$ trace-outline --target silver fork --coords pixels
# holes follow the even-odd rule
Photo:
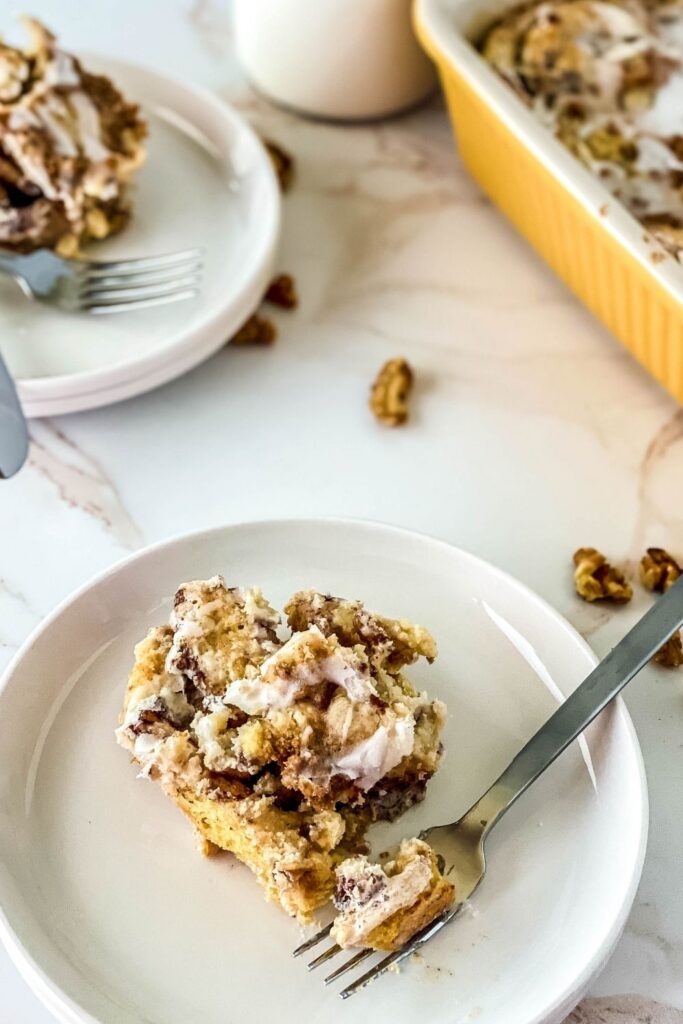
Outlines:
[[[566,699],[515,757],[502,774],[464,816],[454,823],[430,828],[420,834],[436,851],[445,874],[453,878],[458,901],[399,949],[387,955],[340,993],[344,1000],[420,949],[453,920],[481,883],[486,871],[485,844],[492,830],[503,815],[526,790],[585,729],[683,623],[683,576],[642,618],[572,694]],[[372,950],[361,950],[324,979],[330,984],[374,954]],[[311,949],[330,934],[330,924],[293,951],[297,957]],[[334,944],[308,964],[309,971],[327,962],[342,950]]]
[[[66,260],[46,248],[24,255],[0,250],[0,271],[13,277],[28,297],[70,312],[84,311],[93,314],[119,313],[191,298],[198,294],[202,269],[202,250],[191,249],[156,256],[112,261]]]

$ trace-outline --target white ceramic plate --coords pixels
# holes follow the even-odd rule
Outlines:
[[[264,148],[243,119],[215,96],[141,67],[90,55],[84,58],[87,67],[110,75],[127,96],[140,102],[150,126],[147,161],[136,180],[133,220],[119,236],[87,249],[93,259],[132,257],[174,251],[196,246],[205,249],[205,276],[199,298],[130,313],[95,317],[85,314],[68,314],[28,301],[10,279],[0,278],[0,302],[3,312],[2,352],[16,379],[24,410],[28,416],[48,416],[96,407],[139,394],[179,376],[219,349],[256,307],[269,280],[279,230],[280,200],[276,179]]]
[[[593,725],[583,749],[576,743],[512,810],[492,837],[488,876],[469,911],[428,946],[422,958],[345,1003],[289,955],[301,932],[280,910],[265,903],[248,870],[227,856],[203,860],[196,851],[189,824],[153,783],[142,781],[112,737],[134,644],[152,624],[165,621],[177,583],[221,571],[233,583],[262,585],[272,601],[281,604],[294,589],[311,586],[364,599],[372,608],[424,622],[434,630],[441,650],[435,666],[416,666],[415,681],[449,704],[445,761],[424,802],[395,824],[376,829],[376,849],[427,824],[459,817],[556,705],[593,668],[595,657],[574,630],[540,599],[505,574],[456,548],[404,531],[372,524],[321,520],[242,525],[192,535],[149,549],[119,564],[63,603],[26,644],[8,671],[0,697],[0,931],[20,971],[61,1022],[117,1024],[261,1024],[265,1021],[346,1024],[360,1015],[376,1024],[534,1024],[561,1021],[607,958],[623,927],[641,870],[646,832],[646,794],[641,756],[627,711],[618,701]]]

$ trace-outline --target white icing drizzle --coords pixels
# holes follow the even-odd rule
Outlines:
[[[580,105],[584,115],[579,134],[579,157],[639,219],[670,215],[683,220],[683,198],[679,177],[683,164],[668,143],[683,135],[683,6],[681,2],[660,5],[651,11],[634,0],[627,6],[596,0],[579,6],[585,15],[585,23],[568,43],[581,52],[581,66],[577,74],[581,87],[577,93],[569,89],[556,97],[551,73],[547,85],[547,97],[542,88],[531,103],[535,112],[549,127],[555,128],[568,104]],[[653,91],[649,106],[635,106],[646,95],[636,90],[629,97],[629,109],[622,109],[621,103],[627,72],[627,62],[644,53],[657,62],[652,81],[644,87]],[[622,140],[635,146],[635,160],[626,155],[623,162],[595,158],[589,142],[591,134],[605,130],[618,133]],[[534,24],[542,28],[551,15],[561,20],[563,9],[571,11],[571,3],[540,4],[533,13]],[[577,22],[567,20],[567,34]],[[525,31],[530,31],[529,23],[522,21]],[[513,73],[505,76],[515,82]]]
[[[73,58],[59,49],[55,48],[50,59],[45,68],[44,82],[47,87],[63,87],[74,88],[80,86],[80,79]]]
[[[308,658],[305,653],[309,647],[331,646],[317,626],[313,626],[308,630],[295,634],[277,651],[261,664],[259,678],[238,680],[228,684],[223,701],[241,709],[248,714],[256,714],[272,708],[282,708],[290,706],[309,689],[330,682],[344,689],[352,702],[360,702],[377,693],[368,673],[366,665],[362,667],[355,651],[339,646],[326,656]]]
[[[343,775],[353,781],[364,791],[368,791],[405,757],[412,753],[414,745],[414,720],[412,715],[398,716],[380,725],[372,735],[337,757],[330,760],[330,773]],[[388,712],[385,717],[390,718]]]
[[[105,160],[111,155],[111,151],[102,143],[100,135],[100,118],[98,110],[90,98],[83,91],[74,91],[69,97],[71,105],[77,116],[81,146],[87,158],[95,162]]]

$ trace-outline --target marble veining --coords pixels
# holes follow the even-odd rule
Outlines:
[[[625,996],[585,1000],[569,1017],[566,1024],[681,1024],[683,1020],[683,1012],[649,1000],[644,1000],[636,996]]]
[[[44,477],[56,490],[59,500],[70,507],[79,509],[96,520],[126,548],[133,550],[141,545],[144,538],[121,502],[114,485],[98,462],[75,444],[64,432],[48,420],[32,422],[30,433],[31,443],[29,459],[29,467]]]
[[[0,485],[0,665],[4,665],[40,619],[75,587],[128,552],[175,533],[248,518],[324,514],[354,515],[399,523],[444,537],[499,564],[544,595],[604,654],[646,608],[651,598],[639,591],[631,606],[614,610],[583,605],[572,595],[570,557],[577,545],[594,544],[632,568],[649,544],[662,544],[683,557],[683,413],[581,306],[487,202],[458,160],[440,98],[405,117],[379,124],[344,127],[303,121],[270,105],[242,81],[232,51],[229,0],[108,0],[85,6],[74,0],[32,0],[30,7],[76,49],[106,51],[193,80],[235,104],[259,131],[282,143],[297,159],[296,181],[285,201],[279,268],[294,273],[302,301],[297,312],[269,311],[279,326],[279,342],[270,350],[222,350],[208,363],[162,389],[109,409],[32,423],[30,463],[16,479]],[[647,763],[651,802],[650,844],[643,879],[625,934],[608,966],[567,1024],[683,1024],[683,892],[678,884],[683,795],[677,780],[683,729],[682,676],[651,669],[629,688],[627,697]],[[368,385],[382,360],[400,354],[409,358],[418,376],[411,424],[393,434],[377,427],[367,409]],[[47,1024],[50,1019],[0,951],[0,1024]],[[301,485],[299,451],[324,452],[326,468],[311,487]]]

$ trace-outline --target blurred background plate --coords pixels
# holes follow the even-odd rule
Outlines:
[[[426,825],[457,818],[489,784],[553,709],[589,672],[597,660],[583,640],[554,610],[510,576],[458,549],[407,531],[360,522],[305,520],[231,526],[188,536],[145,550],[106,572],[61,605],[29,640],[8,669],[0,696],[0,934],[21,973],[61,1022],[114,1024],[261,1024],[269,1019],[288,1024],[347,1024],[351,1018],[388,1024],[555,1024],[564,1019],[606,960],[623,928],[640,877],[647,829],[647,799],[640,751],[629,716],[620,700],[613,704],[513,808],[492,836],[488,876],[469,908],[415,960],[345,1004],[290,955],[301,930],[275,906],[267,904],[249,871],[228,855],[204,860],[196,850],[191,826],[154,784],[141,780],[113,735],[135,644],[151,626],[167,620],[175,587],[182,581],[222,572],[230,584],[258,584],[279,608],[295,589],[311,587],[365,600],[372,609],[428,624],[440,645],[438,661],[411,667],[410,678],[449,705],[444,762],[422,803],[392,825],[377,826],[371,834],[375,853]]]
[[[107,316],[70,315],[28,301],[10,279],[0,278],[0,303],[3,313],[2,353],[17,380],[22,405],[28,416],[47,416],[93,408],[142,393],[186,372],[220,348],[256,308],[270,278],[280,219],[280,192],[266,151],[242,117],[214,96],[144,68],[96,56],[85,56],[86,68],[109,75],[127,97],[140,103],[149,122],[148,159],[135,181],[133,220],[118,237],[88,247],[87,255],[95,259],[135,257],[199,246],[205,250],[205,275],[199,298],[132,313]]]

